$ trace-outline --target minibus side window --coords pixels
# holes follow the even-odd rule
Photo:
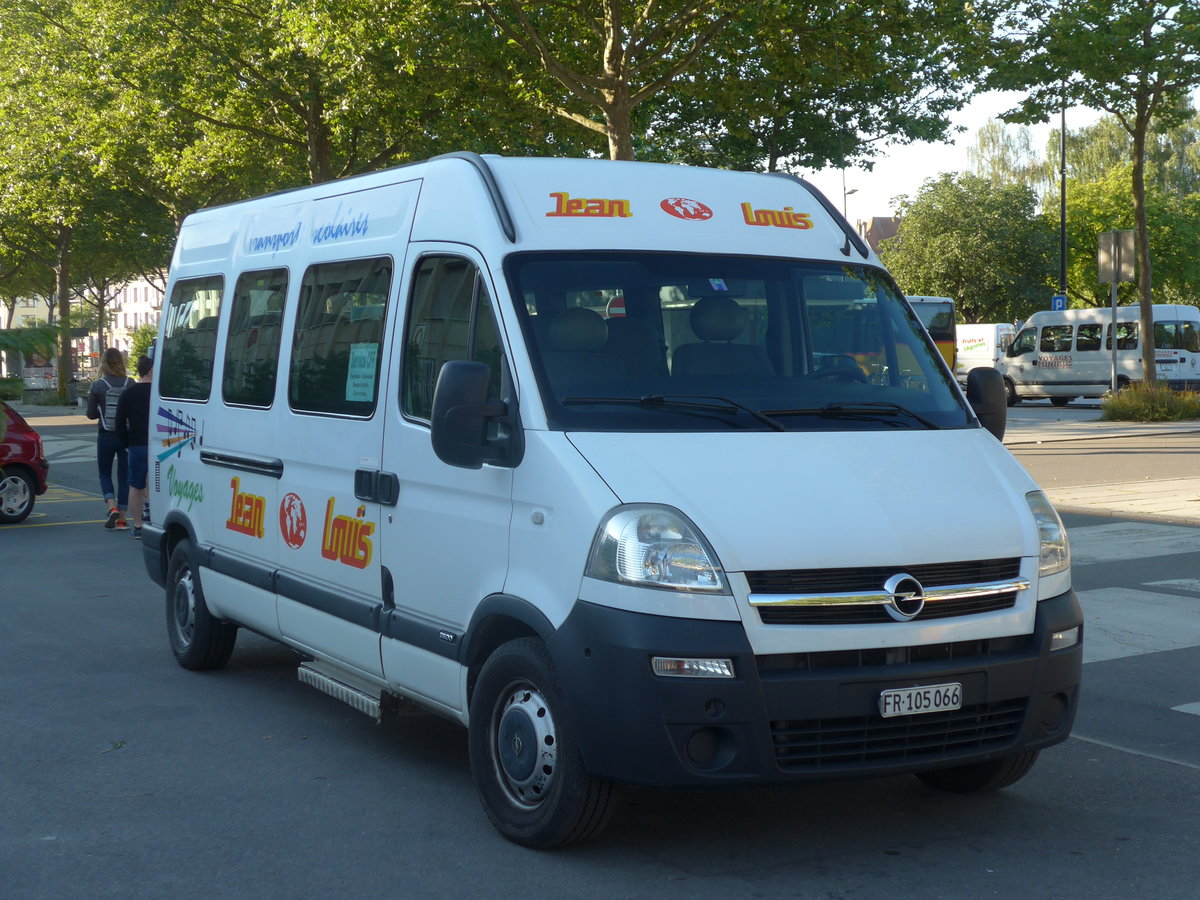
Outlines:
[[[1117,340],[1117,350],[1137,349],[1138,345],[1138,322],[1118,322],[1116,326]],[[1106,349],[1111,350],[1112,344],[1111,327],[1108,327],[1106,339]]]
[[[1032,352],[1036,346],[1037,332],[1036,328],[1028,328],[1021,331],[1016,337],[1007,352],[1008,356],[1013,357]]]
[[[502,371],[502,344],[488,293],[476,267],[468,260],[458,257],[427,257],[419,262],[414,278],[404,342],[402,408],[406,415],[428,422],[431,417],[434,388],[443,363],[453,360],[471,360],[485,363],[490,367],[489,399],[500,398]]]
[[[1180,324],[1180,348],[1186,351],[1195,353],[1200,351],[1200,334],[1195,323],[1186,321]]]
[[[1044,353],[1051,352],[1067,352],[1071,350],[1073,326],[1068,325],[1043,326],[1039,350]]]
[[[222,381],[223,398],[226,403],[267,408],[271,406],[274,397],[281,335],[281,321],[288,280],[288,272],[285,268],[265,271],[243,273],[236,282],[230,316]]]
[[[1178,327],[1176,322],[1154,322],[1154,344],[1156,349],[1178,349]]]
[[[161,396],[174,399],[206,401],[210,395],[218,324],[224,280],[221,275],[177,281],[173,288],[164,324],[159,373]]]
[[[387,257],[311,265],[302,279],[292,350],[289,378],[289,403],[295,411],[368,417],[374,413],[378,394],[381,347],[392,273],[392,261]]]
[[[1103,326],[1096,324],[1083,324],[1078,327],[1076,339],[1076,351],[1096,351],[1100,349],[1101,343],[1101,334]]]

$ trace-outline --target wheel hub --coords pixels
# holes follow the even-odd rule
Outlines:
[[[548,704],[539,692],[528,687],[512,691],[502,706],[495,734],[496,759],[503,783],[514,800],[526,806],[537,805],[545,797],[553,777],[557,759],[557,742],[554,723]]]

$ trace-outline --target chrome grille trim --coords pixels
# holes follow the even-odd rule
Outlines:
[[[782,595],[778,594],[750,594],[748,600],[750,606],[763,608],[798,607],[863,606],[882,606],[892,602],[892,595],[882,591],[854,592]],[[924,588],[926,604],[935,604],[941,601],[966,599],[971,600],[1013,593],[1030,588],[1030,580],[1020,579],[973,584],[963,584]]]

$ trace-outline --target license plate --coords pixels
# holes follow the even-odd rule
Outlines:
[[[962,686],[958,683],[943,684],[891,689],[881,692],[879,700],[879,708],[882,718],[924,714],[961,709],[962,703]]]

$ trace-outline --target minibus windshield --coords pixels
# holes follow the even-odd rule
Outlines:
[[[514,254],[506,261],[506,273],[552,428],[589,431],[872,430],[963,428],[975,424],[919,321],[907,308],[887,274],[875,267],[784,259],[675,253],[567,252]]]

